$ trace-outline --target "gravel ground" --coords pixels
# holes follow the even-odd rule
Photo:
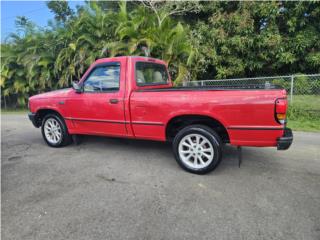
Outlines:
[[[236,147],[225,146],[223,161],[215,171],[207,175],[201,176],[191,174],[181,170],[174,160],[170,145],[156,142],[105,138],[99,137],[85,137],[79,146],[72,145],[58,149],[47,147],[42,139],[39,129],[35,129],[24,114],[3,114],[2,119],[1,185],[2,199],[2,239],[9,239],[148,239],[254,239],[284,239],[297,240],[320,239],[320,133],[294,132],[294,145],[287,151],[278,151],[272,148],[243,148],[243,162],[239,170],[238,165]]]

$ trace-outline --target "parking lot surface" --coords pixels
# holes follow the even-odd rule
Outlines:
[[[169,144],[146,141],[139,141],[98,137],[84,137],[81,144],[57,149],[48,147],[42,139],[40,130],[33,127],[24,114],[3,114],[1,130],[2,164],[1,178],[2,204],[2,239],[9,239],[128,239],[261,239],[320,240],[320,133],[294,132],[294,145],[287,151],[278,151],[273,148],[243,148],[243,164],[238,168],[237,152],[235,147],[226,146],[222,163],[213,173],[201,176],[191,174],[184,171],[176,164]]]

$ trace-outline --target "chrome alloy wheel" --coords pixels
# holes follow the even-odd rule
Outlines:
[[[178,150],[179,152],[180,158],[184,164],[190,168],[195,169],[201,169],[207,167],[213,161],[214,155],[214,149],[212,145],[208,139],[202,135],[198,134],[191,134],[184,136],[180,141]]]
[[[49,118],[45,121],[44,126],[44,133],[47,140],[49,142],[52,144],[56,144],[60,142],[62,139],[62,131],[61,127],[59,123],[56,119],[52,118]]]

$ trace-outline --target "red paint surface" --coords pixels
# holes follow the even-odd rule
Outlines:
[[[220,122],[227,130],[232,145],[251,146],[276,146],[276,140],[283,135],[283,126],[275,120],[275,109],[280,112],[287,111],[287,101],[282,99],[276,108],[275,103],[278,98],[286,98],[285,90],[272,89],[268,90],[235,90],[163,91],[137,91],[139,90],[157,88],[167,88],[172,87],[171,81],[166,85],[138,87],[135,81],[135,61],[148,61],[165,64],[163,61],[141,57],[117,57],[97,60],[86,72],[80,81],[81,83],[96,64],[108,62],[120,62],[120,90],[116,92],[104,93],[77,93],[72,89],[61,90],[37,95],[29,99],[30,111],[34,113],[42,109],[51,109],[57,111],[65,120],[70,134],[85,134],[147,139],[166,141],[166,126],[172,118],[184,115],[200,115],[210,117]],[[119,99],[118,104],[111,104],[109,99]]]

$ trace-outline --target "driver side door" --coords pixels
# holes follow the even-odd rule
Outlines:
[[[67,119],[72,121],[73,129],[79,134],[109,135],[110,136],[123,136],[127,134],[125,123],[124,108],[124,83],[125,77],[120,68],[124,69],[120,62],[109,62],[107,63],[99,64],[93,67],[90,72],[82,83],[83,93],[77,93],[75,91],[67,103],[69,106],[70,111]]]

